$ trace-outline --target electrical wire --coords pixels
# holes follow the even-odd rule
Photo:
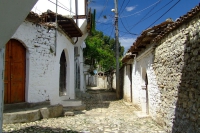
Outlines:
[[[138,14],[143,11],[144,11],[158,3],[160,0],[158,0],[158,1],[151,5],[133,14],[132,14],[125,16],[120,16],[120,18],[122,18],[132,16]]]
[[[121,21],[121,17],[120,20],[124,28],[129,34],[134,35],[138,35],[134,33],[132,33],[125,27],[125,26],[122,20]]]
[[[57,4],[57,6],[61,8],[74,14],[76,13],[72,12],[68,9],[61,6]],[[55,5],[56,5],[56,3],[50,0],[47,0],[50,2]]]
[[[97,20],[99,20],[102,14],[106,7],[108,3],[108,0],[106,0],[106,3],[105,1],[104,6]]]
[[[60,4],[67,9],[69,9],[67,10],[74,14],[76,13],[73,12],[63,4],[62,3],[58,1],[59,5]]]
[[[154,24],[167,13],[181,1],[179,0],[171,7],[164,13],[157,19],[150,25],[149,26],[149,27],[145,29],[148,29],[149,28]]]
[[[105,31],[108,30],[109,28],[113,26],[114,27],[114,24],[113,25],[109,25],[105,29],[99,29],[100,31]],[[102,28],[102,27],[101,27]],[[98,29],[98,28],[97,29]]]
[[[114,29],[114,25],[111,32],[111,33],[109,37],[113,37],[112,36]]]
[[[131,1],[129,0],[122,11],[120,12],[119,10],[119,14],[122,14],[129,3]]]
[[[165,5],[159,9],[149,16],[144,19],[143,21],[149,18],[155,14],[157,13],[168,5],[175,0],[172,0]]]
[[[159,1],[163,1],[161,0],[158,1],[160,2],[156,4],[148,13],[144,15],[145,16],[141,18],[137,23],[132,26],[129,30],[131,30],[137,25],[144,20],[145,20],[146,16],[154,10],[156,6],[161,2]],[[173,1],[174,0],[172,0],[172,1]]]
[[[99,23],[105,25],[114,25],[111,23],[105,23],[97,21],[94,22]]]
[[[123,0],[123,2],[120,8],[119,12],[120,12],[124,4],[125,0]]]

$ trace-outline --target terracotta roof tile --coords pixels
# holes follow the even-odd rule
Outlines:
[[[167,34],[173,30],[177,28],[181,25],[189,20],[194,16],[199,13],[200,9],[200,4],[198,5],[192,9],[186,14],[178,18],[175,22],[165,29],[164,28],[164,33],[162,33],[157,36],[153,39],[153,42],[156,42],[160,40]]]
[[[70,37],[81,37],[83,34],[79,27],[77,25],[74,21],[73,18],[71,18],[58,14],[57,17],[58,22],[58,26]],[[50,27],[55,27],[55,19],[56,13],[52,12],[53,11],[48,10],[48,12],[45,12],[41,14],[43,15],[38,15],[38,14],[31,11],[26,18],[26,20],[31,22],[44,25]]]
[[[136,53],[140,51],[140,47],[149,44],[152,40],[152,42],[156,42],[160,40],[167,34],[189,20],[194,16],[199,13],[200,9],[200,4],[198,5],[186,14],[182,16],[179,18],[174,22],[169,19],[162,23],[152,27],[148,29],[143,31],[139,37],[138,36],[136,40],[133,44],[128,50],[127,54],[122,58],[122,62],[124,62],[128,61],[131,57],[128,53]]]

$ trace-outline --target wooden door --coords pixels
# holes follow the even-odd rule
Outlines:
[[[22,44],[19,41],[15,40],[11,40],[6,44],[5,59],[5,64],[4,83],[4,103],[6,104],[24,102],[25,100],[25,68],[26,50]]]

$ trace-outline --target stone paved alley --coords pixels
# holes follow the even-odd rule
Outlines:
[[[131,105],[126,103],[122,100],[115,100],[115,93],[106,91],[89,91],[82,96],[83,101],[86,105],[86,110],[80,111],[75,111],[75,116],[68,116],[64,117],[47,119],[43,119],[39,121],[27,123],[9,124],[3,124],[3,132],[6,133],[165,133],[162,128],[155,123],[151,118],[147,117],[139,117],[137,109]]]

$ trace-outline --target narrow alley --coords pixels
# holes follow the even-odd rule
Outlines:
[[[140,111],[139,111],[133,106],[129,103],[127,103],[122,100],[116,100],[116,96],[114,92],[103,90],[89,90],[81,96],[83,101],[86,106],[86,110],[80,111],[74,111],[74,116],[58,117],[60,118],[43,119],[39,121],[27,123],[7,124],[3,124],[3,132],[6,133],[164,133],[161,127],[156,124],[150,117],[140,115]]]

